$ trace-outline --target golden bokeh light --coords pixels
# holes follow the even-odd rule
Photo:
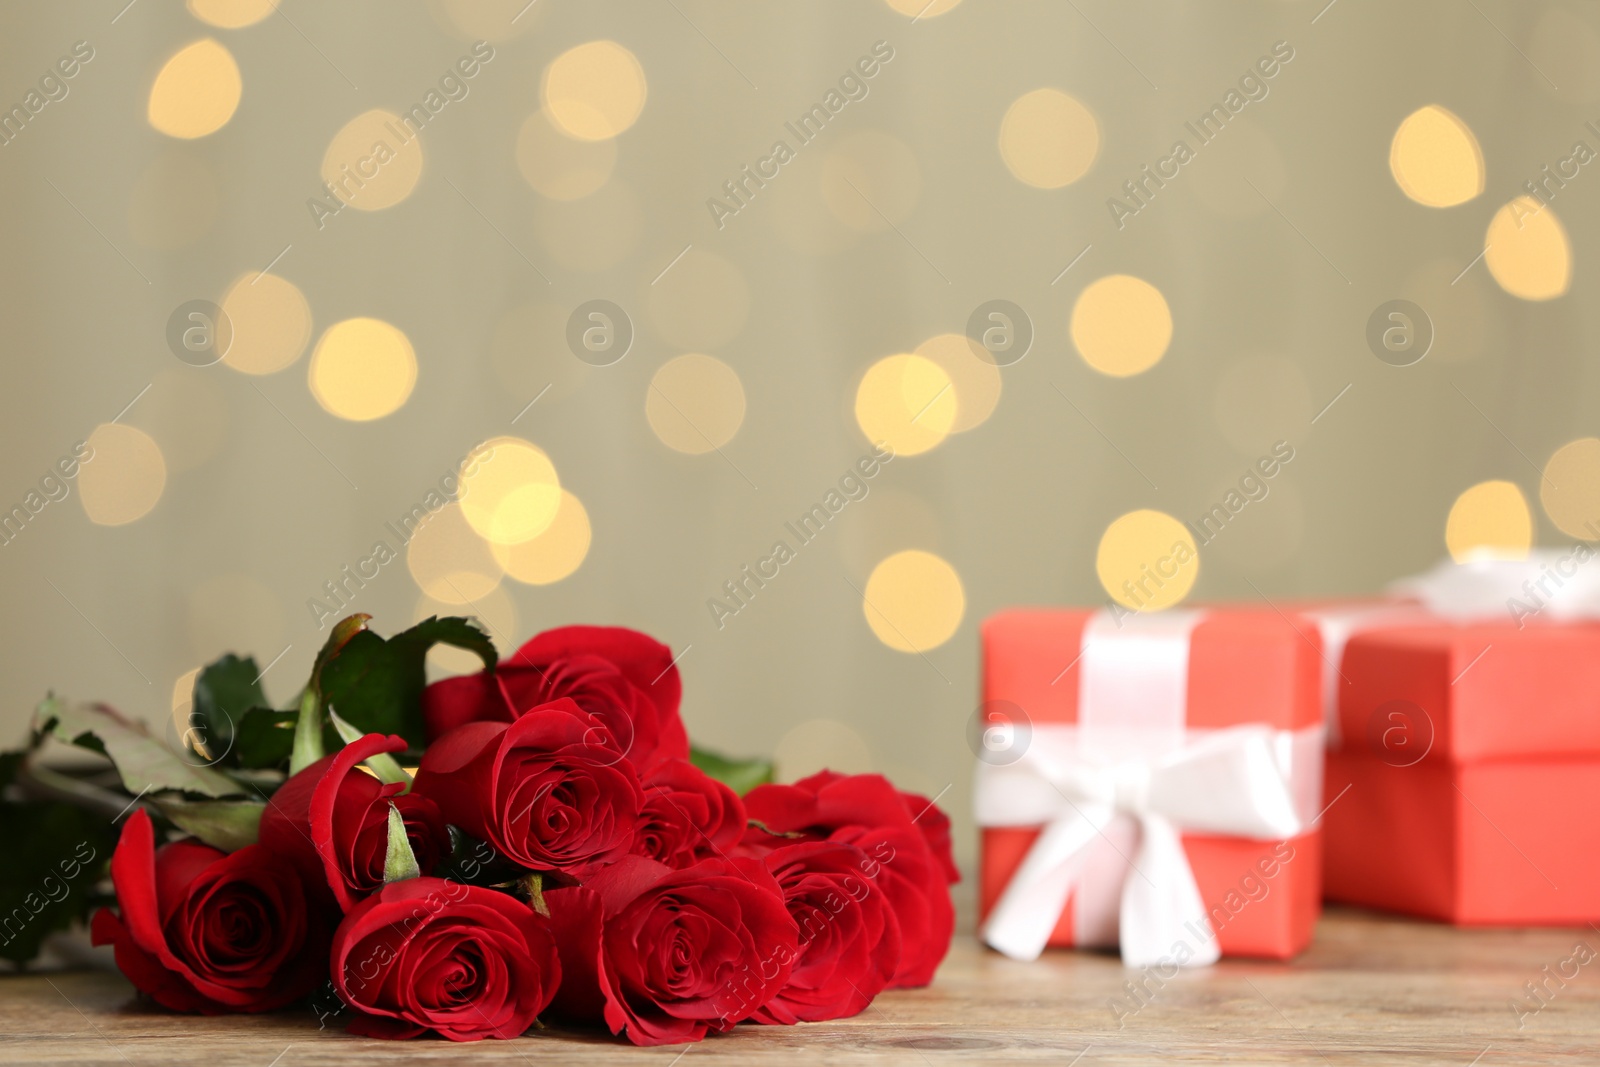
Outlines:
[[[740,378],[733,368],[711,356],[691,352],[670,360],[657,370],[647,391],[645,409],[648,423],[662,443],[677,451],[689,454],[702,454],[721,447],[733,438],[742,424],[746,409],[746,398]]]
[[[312,394],[325,411],[350,421],[368,421],[382,418],[401,408],[412,393],[418,371],[415,353],[404,332],[388,323],[374,318],[352,318],[331,325],[318,340],[310,362],[309,383]]]
[[[1070,327],[1072,339],[1082,358],[1094,369],[1113,377],[1133,376],[1147,370],[1161,359],[1170,344],[1173,332],[1172,316],[1165,298],[1157,288],[1142,279],[1128,275],[1117,274],[1100,278],[1084,289],[1073,307]]]
[[[921,192],[921,170],[912,149],[899,138],[874,130],[863,130],[846,136],[825,156],[821,170],[820,185],[824,200],[833,216],[852,229],[867,232],[882,231],[905,220],[915,208]]]
[[[311,310],[304,294],[292,283],[277,275],[251,272],[237,279],[223,298],[220,305],[231,323],[232,341],[221,362],[233,369],[249,375],[266,375],[282,370],[295,362],[308,346],[313,326]]]
[[[104,423],[96,427],[87,440],[89,458],[79,468],[79,495],[87,517],[97,525],[115,526],[133,522],[150,512],[161,498],[167,479],[165,459],[155,440],[139,429],[120,423]]]
[[[633,53],[615,41],[598,39],[573,48],[556,57],[545,70],[542,83],[543,104],[552,121],[569,136],[586,141],[597,141],[616,137],[634,124],[645,105],[648,93],[644,70]]]
[[[553,524],[562,502],[561,488],[557,472],[546,452],[530,442],[514,436],[499,436],[484,442],[467,455],[460,479],[460,510],[466,522],[481,538],[493,545],[517,544],[542,535]]]
[[[1428,105],[1408,115],[1399,125],[1392,140],[1389,164],[1396,183],[1409,199],[1430,207],[1451,207],[1472,199],[1484,191],[1486,175],[1482,150],[1470,127],[1455,114],[1438,105]]]
[[[401,117],[382,109],[373,109],[357,115],[334,135],[324,156],[319,173],[331,192],[325,190],[322,202],[329,211],[339,210],[341,204],[364,211],[376,211],[389,208],[407,198],[418,183],[424,165],[419,131]]]
[[[468,42],[499,42],[509,40],[530,31],[539,24],[548,5],[524,0],[427,0],[430,11],[442,27]]]
[[[1458,563],[1476,559],[1526,559],[1532,543],[1532,520],[1529,507],[1520,489],[1509,481],[1493,480],[1475,484],[1460,494],[1450,509],[1445,530],[1446,545],[1453,559]]]
[[[955,417],[950,427],[950,432],[962,432],[975,428],[987,420],[998,404],[1002,388],[1000,367],[991,360],[980,355],[984,350],[964,334],[940,334],[919,344],[913,353],[937,364],[949,378],[956,401]]]
[[[1557,528],[1567,535],[1587,541],[1600,541],[1600,439],[1590,437],[1575,440],[1557,449],[1546,463],[1540,485],[1540,500],[1546,515]]]
[[[882,643],[895,650],[911,653],[923,652],[943,644],[956,632],[964,615],[965,598],[961,580],[955,569],[940,556],[921,550],[905,550],[887,557],[874,568],[867,582],[863,599],[863,611],[870,628]]]
[[[916,455],[928,451],[942,442],[954,428],[959,415],[960,401],[952,378],[938,362],[919,354],[897,354],[880,359],[869,368],[857,388],[854,407],[857,423],[869,442],[887,444],[896,456]]]
[[[213,38],[204,38],[181,49],[164,64],[151,86],[147,108],[148,122],[159,132],[181,139],[193,139],[205,136],[227,124],[238,107],[242,92],[242,79],[237,63],[229,50]]]
[[[999,151],[1006,166],[1019,181],[1036,188],[1055,189],[1071,184],[1087,173],[1097,157],[1101,141],[1098,122],[1092,112],[1074,97],[1055,88],[1041,88],[1022,95],[1009,106],[1000,126]]]
[[[617,145],[614,139],[594,141],[578,140],[566,135],[551,122],[547,112],[540,110],[531,115],[522,125],[516,142],[515,156],[518,169],[529,185],[544,196],[560,201],[572,201],[588,196],[602,187],[612,175],[617,158]]]
[[[787,731],[778,741],[773,751],[774,775],[777,781],[789,783],[825,770],[841,774],[864,774],[874,770],[869,748],[860,734],[849,726],[836,720],[819,718],[803,722]]]
[[[243,28],[260,22],[275,12],[278,6],[278,0],[187,0],[187,9],[195,17],[206,23],[220,28],[231,29]]]
[[[684,350],[716,350],[733,340],[744,327],[750,307],[750,288],[741,269],[728,259],[694,246],[680,256],[677,262],[662,262],[664,270],[645,290],[650,320],[655,332],[670,345]]]
[[[1511,295],[1530,301],[1546,301],[1563,295],[1569,287],[1572,270],[1571,248],[1565,229],[1551,208],[1528,196],[1519,196],[1501,208],[1490,222],[1486,236],[1485,263],[1497,283]]]
[[[430,514],[415,530],[406,546],[406,565],[418,588],[427,596],[444,604],[459,606],[478,602],[499,586],[504,573],[490,546],[472,527],[458,504],[446,504]]]
[[[129,193],[128,218],[129,233],[137,243],[148,248],[170,251],[189,247],[211,234],[221,214],[223,199],[219,177],[211,161],[191,146],[173,145],[160,152],[143,168]]]
[[[1182,522],[1163,512],[1151,509],[1141,509],[1122,515],[1108,525],[1099,542],[1096,560],[1097,575],[1108,596],[1121,605],[1134,611],[1157,611],[1179,604],[1190,591],[1199,574],[1199,557],[1192,534]]]
[[[885,0],[889,7],[901,14],[909,16],[915,20],[936,17],[950,11],[960,4],[962,0]]]
[[[552,522],[543,532],[528,540],[516,544],[492,546],[495,556],[509,577],[524,584],[535,585],[552,584],[569,576],[577,570],[587,555],[591,541],[591,527],[587,512],[580,500],[569,491],[562,489],[559,507]]]

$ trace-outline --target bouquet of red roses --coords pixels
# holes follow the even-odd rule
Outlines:
[[[695,1041],[740,1022],[791,1023],[856,1015],[884,988],[927,985],[948,947],[953,926],[948,818],[928,799],[898,791],[880,776],[821,773],[792,785],[770,784],[770,767],[692,750],[679,714],[680,680],[669,648],[631,629],[574,626],[539,634],[504,662],[470,620],[432,618],[386,641],[358,614],[337,625],[292,710],[268,707],[254,661],[228,655],[199,674],[182,746],[166,746],[108,708],[45,701],[28,751],[0,757],[0,786],[24,785],[31,801],[3,805],[45,821],[56,806],[112,789],[35,764],[31,757],[48,734],[107,756],[121,782],[102,808],[131,795],[109,865],[116,906],[95,910],[90,930],[136,987],[173,1011],[260,1012],[307,999],[320,1019],[372,1037],[516,1038],[543,1018],[599,1024],[641,1046]],[[470,649],[484,660],[482,672],[425,684],[423,658],[437,642]],[[92,882],[99,872],[91,857],[73,879]],[[87,887],[66,912],[85,910]]]

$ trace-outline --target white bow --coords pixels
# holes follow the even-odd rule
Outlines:
[[[1532,549],[1525,560],[1475,558],[1459,564],[1446,559],[1426,572],[1397,581],[1390,587],[1393,592],[1414,596],[1430,611],[1454,619],[1471,619],[1507,615],[1516,620],[1548,611],[1552,620],[1600,616],[1600,560],[1596,560],[1597,548],[1580,542],[1564,549]]]
[[[1002,767],[979,764],[977,784],[977,815],[980,826],[1045,826],[984,924],[982,936],[989,945],[1014,959],[1037,959],[1082,876],[1091,845],[1118,819],[1134,819],[1140,840],[1121,888],[1119,938],[1124,964],[1140,968],[1170,959],[1177,942],[1189,942],[1192,955],[1180,962],[1198,966],[1215,962],[1220,953],[1179,835],[1185,831],[1272,840],[1289,839],[1303,830],[1290,783],[1289,736],[1257,723],[1208,732],[1165,754],[1110,764],[1092,759],[1075,740],[1052,745],[1036,726],[1032,744],[1017,763]]]

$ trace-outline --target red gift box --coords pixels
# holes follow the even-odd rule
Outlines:
[[[1470,925],[1573,924],[1600,921],[1600,820],[1593,815],[1600,792],[1600,623],[1438,623],[1369,630],[1351,637],[1342,659],[1338,712],[1342,745],[1330,747],[1325,784],[1325,889],[1330,899]]]
[[[1175,809],[1181,844],[1205,917],[1190,934],[1213,939],[1221,955],[1290,958],[1308,945],[1321,905],[1321,834],[1313,823],[1320,800],[1322,715],[1320,638],[1312,620],[1268,610],[1228,608],[1130,615],[1078,610],[1013,610],[994,615],[983,624],[983,706],[978,789],[981,832],[980,903],[986,941],[1015,956],[1037,953],[1010,949],[990,934],[996,910],[1045,837],[1043,825],[996,825],[1026,820],[1026,813],[985,810],[985,789],[992,779],[1012,772],[1010,747],[1037,750],[1046,739],[1066,740],[1071,755],[1085,741],[1086,692],[1096,704],[1090,716],[1137,749],[1148,734],[1164,727],[1149,707],[1169,698],[1148,693],[1150,675],[1171,674],[1182,740],[1168,740],[1168,751],[1256,732],[1274,738],[1286,789],[1293,795],[1294,817],[1285,836],[1208,833],[1185,823],[1187,810],[1206,807],[1207,797],[1184,798]],[[1082,873],[1049,921],[1049,946],[1118,945],[1120,932],[1116,896],[1121,885],[1143,891],[1149,879],[1132,865],[1147,824],[1125,818],[1105,828],[1084,862]],[[1173,668],[1174,651],[1186,661]],[[1041,788],[1041,803],[1054,799]]]

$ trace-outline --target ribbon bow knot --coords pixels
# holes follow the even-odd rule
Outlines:
[[[1119,940],[1125,964],[1144,967],[1170,958],[1179,941],[1190,943],[1190,955],[1176,962],[1198,965],[1216,962],[1219,950],[1181,840],[1182,830],[1276,841],[1293,837],[1303,829],[1289,781],[1291,757],[1279,747],[1280,735],[1264,725],[1246,725],[1211,732],[1164,754],[1112,762],[1096,760],[1074,736],[1055,744],[1036,728],[1033,744],[1018,762],[1008,766],[980,765],[977,786],[978,822],[985,826],[1045,826],[982,927],[986,943],[1013,958],[1034,959],[1041,953],[1083,874],[1089,849],[1117,820],[1132,820],[1138,828],[1138,845],[1120,891]]]

